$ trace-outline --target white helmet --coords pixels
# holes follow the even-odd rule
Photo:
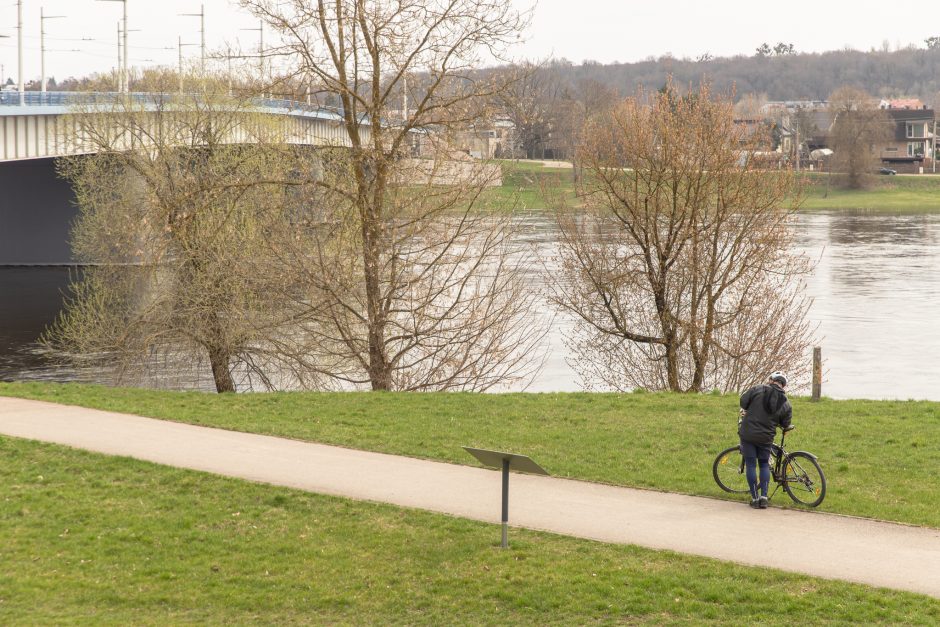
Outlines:
[[[769,375],[769,380],[777,383],[781,385],[781,387],[786,387],[788,382],[787,376],[781,371],[775,371]]]

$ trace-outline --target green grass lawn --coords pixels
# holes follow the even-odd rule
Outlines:
[[[666,552],[606,544],[514,529],[510,551],[499,550],[499,527],[425,512],[350,501],[0,436],[0,625],[326,624],[333,625],[417,624],[436,625],[730,624],[937,624],[940,620],[940,601],[924,596],[831,581]]]
[[[870,188],[863,190],[847,190],[839,188],[834,179],[831,184],[827,184],[827,175],[818,173],[803,173],[802,177],[806,182],[803,210],[857,210],[879,212],[940,212],[940,176],[872,176]],[[484,205],[491,208],[513,207],[524,210],[544,210],[552,208],[552,202],[545,197],[544,190],[561,195],[570,206],[578,207],[582,204],[576,195],[571,169],[553,168],[534,162],[499,161],[503,169],[503,186],[488,190],[484,197]]]
[[[712,481],[711,464],[718,451],[736,443],[737,397],[710,395],[572,393],[568,394],[374,393],[287,393],[226,395],[113,388],[72,384],[0,384],[0,395],[18,396],[79,405],[241,431],[282,436],[408,456],[468,464],[477,463],[460,448],[465,445],[529,454],[554,475],[608,483],[724,498],[740,498],[722,493]],[[930,526],[940,528],[940,482],[935,478],[940,454],[940,403],[924,402],[824,400],[818,403],[795,397],[794,422],[798,428],[787,440],[789,450],[808,450],[818,455],[830,487],[821,510]],[[789,507],[789,499],[780,491],[773,503]]]
[[[552,196],[558,194],[571,206],[580,206],[576,197],[572,169],[547,167],[539,163],[510,161],[497,161],[503,169],[503,185],[486,191],[483,198],[484,206],[494,209],[511,208],[524,211],[531,210],[545,210],[553,208]]]
[[[803,175],[808,182],[805,201],[802,207],[808,210],[834,209],[861,210],[881,212],[940,212],[940,176],[883,176],[873,177],[871,185],[867,190],[847,190],[838,188],[833,179],[832,185],[827,186],[827,176],[821,174]]]

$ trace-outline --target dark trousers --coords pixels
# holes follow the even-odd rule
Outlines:
[[[757,499],[758,495],[766,497],[768,493],[770,474],[769,460],[771,451],[771,445],[750,443],[742,440],[740,447],[745,463],[745,473],[752,499]]]

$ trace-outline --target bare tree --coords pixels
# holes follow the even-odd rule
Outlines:
[[[609,86],[595,79],[584,79],[577,82],[577,90],[584,108],[589,115],[599,115],[609,110],[621,98],[616,90]]]
[[[760,57],[783,56],[796,54],[795,46],[791,43],[778,42],[772,48],[768,43],[764,42],[756,50],[756,56]]]
[[[254,12],[282,38],[271,54],[281,54],[341,103],[341,125],[349,142],[321,154],[322,169],[305,192],[308,220],[277,241],[286,263],[299,277],[297,310],[303,324],[295,354],[300,364],[343,386],[367,386],[374,390],[481,389],[529,377],[536,362],[533,349],[540,337],[532,296],[523,291],[523,257],[511,246],[512,212],[499,215],[477,211],[481,194],[499,175],[498,168],[455,157],[451,133],[480,118],[482,105],[506,87],[503,81],[477,76],[482,53],[496,60],[524,27],[526,19],[507,5],[484,0],[308,1],[241,0],[241,4]],[[427,159],[407,159],[420,151]]]
[[[879,146],[890,139],[891,129],[891,120],[887,113],[878,107],[873,98],[862,90],[851,87],[841,87],[830,95],[830,106],[836,116],[830,136],[830,144],[833,151],[833,169],[842,174],[843,184],[850,189],[861,189],[868,183],[879,161],[877,151]]]
[[[760,119],[764,117],[763,108],[767,103],[767,94],[757,94],[749,93],[741,97],[739,101],[735,103],[733,111],[736,118],[741,119]]]
[[[551,144],[553,130],[559,130],[559,106],[561,98],[561,86],[556,73],[550,67],[532,63],[525,63],[505,68],[501,71],[512,77],[507,82],[509,88],[499,93],[496,99],[495,106],[507,115],[513,123],[518,140],[521,145],[524,158],[531,159],[544,158],[546,147]]]
[[[579,81],[577,87],[579,102],[567,109],[568,117],[567,123],[569,142],[568,158],[573,164],[572,170],[574,181],[578,182],[582,173],[582,169],[578,159],[578,147],[582,140],[582,131],[587,120],[592,117],[606,115],[621,98],[617,91],[596,80],[590,79]]]
[[[792,250],[788,221],[793,210],[794,176],[787,170],[761,170],[756,149],[762,140],[733,124],[731,102],[702,88],[684,97],[676,97],[670,88],[654,95],[642,92],[587,124],[579,157],[586,170],[580,187],[588,210],[584,213],[560,210],[562,272],[554,288],[554,301],[578,319],[568,339],[576,367],[587,382],[617,389],[643,388],[691,391],[738,389],[780,366],[802,374],[802,355],[811,337],[806,320],[808,303],[800,291],[800,275],[810,269],[806,260]]]
[[[61,161],[60,171],[72,182],[81,212],[73,233],[73,247],[79,259],[90,266],[76,285],[65,312],[46,337],[49,342],[80,358],[136,373],[162,363],[171,363],[174,369],[209,366],[217,392],[235,391],[237,373],[273,386],[268,369],[268,339],[283,333],[283,313],[271,297],[280,275],[264,272],[264,234],[285,218],[285,194],[295,162],[276,124],[256,112],[250,101],[228,97],[226,87],[212,81],[191,82],[192,93],[168,96],[175,86],[176,76],[167,84],[150,85],[153,96],[145,101],[122,98],[77,108],[70,117],[76,131],[74,138],[89,155]]]
[[[800,107],[793,112],[790,121],[790,125],[796,135],[794,139],[794,144],[795,158],[799,159],[808,152],[804,148],[811,139],[818,134],[820,130],[817,124],[816,119],[811,109]]]

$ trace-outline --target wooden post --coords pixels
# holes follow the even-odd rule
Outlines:
[[[812,401],[819,401],[821,394],[822,370],[821,347],[814,347],[813,352],[812,390]]]

